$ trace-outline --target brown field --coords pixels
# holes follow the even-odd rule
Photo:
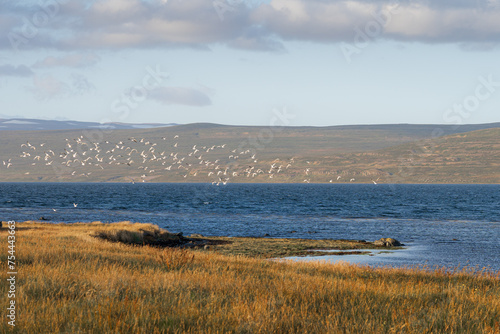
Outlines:
[[[47,224],[26,222],[16,224],[16,263],[18,272],[16,290],[17,316],[15,329],[8,325],[4,315],[0,328],[0,333],[500,333],[500,273],[465,270],[456,271],[388,268],[375,269],[345,264],[329,264],[320,262],[298,263],[219,253],[216,248],[197,249],[158,248],[105,241],[90,235],[105,230],[155,231],[157,227],[145,224]],[[2,268],[0,294],[6,296],[7,231],[4,226],[0,233]],[[6,310],[7,298],[1,297],[0,308]]]

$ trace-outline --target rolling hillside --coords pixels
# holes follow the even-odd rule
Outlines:
[[[0,140],[0,181],[87,182],[305,182],[442,183],[499,183],[500,158],[499,153],[500,123],[480,125],[454,126],[432,125],[384,125],[317,127],[274,127],[227,126],[212,124],[192,124],[159,128],[103,131],[96,129],[44,131],[3,131]],[[435,138],[436,133],[444,135]]]

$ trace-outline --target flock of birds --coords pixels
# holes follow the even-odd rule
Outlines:
[[[168,174],[175,174],[176,178],[181,180],[186,179],[206,182],[207,178],[214,185],[225,185],[233,178],[258,178],[264,182],[263,178],[272,179],[281,174],[286,174],[303,178],[303,183],[310,183],[313,172],[311,161],[303,161],[297,163],[296,158],[282,159],[278,158],[260,162],[254,150],[246,149],[230,148],[227,143],[215,144],[196,144],[192,146],[181,142],[178,134],[170,138],[164,137],[153,140],[145,138],[128,137],[121,140],[97,142],[89,141],[83,135],[76,138],[65,138],[63,143],[50,148],[46,143],[35,144],[28,142],[21,144],[21,151],[20,158],[27,159],[32,166],[50,166],[58,176],[71,177],[89,177],[105,170],[127,179],[131,182],[147,182]],[[345,175],[336,175],[328,181],[354,182],[356,178],[345,178]],[[3,166],[9,168],[13,166],[12,158],[3,161]],[[371,181],[377,185],[378,179]]]

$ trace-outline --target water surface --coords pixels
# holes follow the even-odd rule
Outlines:
[[[409,246],[407,250],[390,254],[381,254],[371,257],[357,255],[352,261],[372,264],[445,266],[450,267],[469,265],[500,270],[500,185],[419,185],[327,184],[228,184],[224,186],[205,184],[121,184],[99,183],[0,183],[0,219],[21,221],[44,219],[51,222],[88,222],[93,221],[112,222],[125,220],[158,224],[172,232],[197,233],[214,236],[262,236],[302,238],[362,239],[371,241],[384,237],[394,237]]]

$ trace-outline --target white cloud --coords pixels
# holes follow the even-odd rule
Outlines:
[[[198,47],[206,48],[215,43],[222,43],[232,47],[256,50],[283,50],[280,40],[301,40],[328,43],[341,41],[350,42],[356,34],[355,29],[375,20],[378,14],[392,12],[388,25],[383,25],[377,37],[405,41],[475,43],[500,42],[500,0],[444,0],[438,1],[416,0],[412,1],[398,0],[274,0],[267,2],[256,2],[220,0],[230,8],[221,17],[214,6],[215,0],[171,0],[167,1],[153,0],[96,0],[91,3],[73,0],[60,2],[59,9],[44,26],[38,26],[29,20],[37,9],[32,5],[8,3],[0,14],[0,26],[3,31],[25,37],[26,41],[20,42],[19,48],[45,48],[81,50],[140,48]],[[46,66],[56,66],[49,64],[71,62],[67,59],[46,59]],[[0,48],[12,48],[7,37],[0,41]],[[34,25],[30,37],[23,36],[29,31],[29,24]]]
[[[397,4],[387,1],[334,1],[328,2],[320,0],[273,0],[270,4],[262,6],[254,12],[252,17],[255,22],[260,22],[271,31],[286,39],[297,39],[323,42],[352,41],[356,33],[355,28],[364,28],[369,22],[374,23],[379,22],[381,32],[378,37],[388,38],[398,40],[432,42],[473,42],[479,40],[500,40],[500,10],[492,8],[485,10],[478,7],[440,3],[432,5],[424,1],[415,1]]]
[[[165,104],[187,105],[190,106],[207,106],[212,104],[211,99],[206,94],[199,90],[191,88],[179,87],[160,87],[154,89],[150,91],[148,96],[152,99]]]

